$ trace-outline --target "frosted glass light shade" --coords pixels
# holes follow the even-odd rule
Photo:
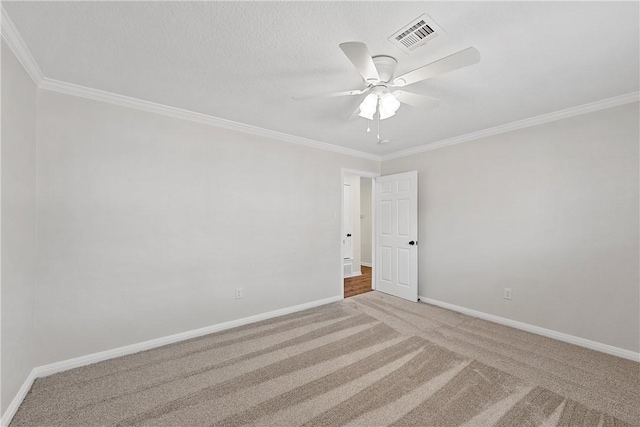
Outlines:
[[[387,118],[391,117],[396,114],[395,113],[394,111],[387,110],[381,107],[380,110],[380,120],[383,120]]]
[[[380,121],[393,116],[400,106],[400,102],[390,93],[385,93],[380,99]]]
[[[369,120],[373,120],[373,117],[377,109],[378,101],[378,97],[374,94],[368,94],[359,106],[360,110],[359,116],[360,116]]]
[[[390,93],[385,93],[380,99],[380,107],[386,110],[391,111],[395,113],[398,109],[400,106],[400,102]]]

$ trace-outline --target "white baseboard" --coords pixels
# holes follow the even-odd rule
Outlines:
[[[273,311],[201,328],[146,341],[139,343],[104,351],[37,367],[33,369],[1,418],[0,426],[4,427],[8,426],[36,378],[43,377],[56,373],[122,356],[205,335],[257,322],[339,301],[344,298],[340,295]]]
[[[16,395],[7,408],[0,421],[0,426],[4,427],[8,426],[19,407],[29,391],[34,382],[37,377],[35,369],[33,369],[30,373],[25,381],[19,390]]]
[[[344,275],[344,278],[350,278],[360,276],[363,274],[360,272],[354,272],[348,275]]]
[[[361,262],[362,267],[363,266],[370,267],[370,268],[372,267],[372,263],[365,262]]]
[[[560,332],[525,323],[459,306],[425,297],[419,296],[420,301],[465,314],[474,317],[522,330],[572,344],[584,347],[601,352],[612,355],[635,361],[640,363],[640,353],[635,352],[613,346]]]

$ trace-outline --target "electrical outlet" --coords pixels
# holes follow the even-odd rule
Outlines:
[[[504,299],[511,300],[512,300],[512,289],[510,288],[504,288],[504,293],[503,295]]]
[[[235,297],[236,299],[240,299],[243,298],[243,293],[242,288],[236,288],[235,291]]]

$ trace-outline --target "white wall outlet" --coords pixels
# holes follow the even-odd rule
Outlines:
[[[510,288],[504,288],[504,293],[503,295],[504,299],[511,300],[512,300],[512,289]]]
[[[240,299],[243,298],[243,292],[242,288],[236,288],[235,291],[235,297],[236,299]]]

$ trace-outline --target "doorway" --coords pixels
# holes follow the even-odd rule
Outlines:
[[[348,170],[342,169],[341,231],[342,253],[340,266],[342,275],[341,287],[343,297],[356,295],[373,289],[414,302],[418,301],[418,176],[417,171],[412,171],[382,176],[375,173]],[[367,265],[362,265],[362,236],[354,235],[362,228],[360,215],[370,212],[371,226],[365,224],[365,228],[371,230],[371,270],[367,270]],[[361,177],[368,178],[372,188],[370,194],[367,187],[368,181],[364,183],[365,191],[371,195],[371,207],[362,207],[361,197]],[[356,285],[353,293],[349,289],[345,294],[345,286]],[[363,271],[372,274],[369,281],[363,277]],[[352,208],[345,212],[345,206]],[[361,279],[345,281],[359,277]],[[363,212],[357,212],[358,207]]]
[[[378,175],[365,172],[343,170],[342,231],[342,258],[343,294],[345,298],[368,292],[375,288],[373,277],[374,263],[374,205],[373,201],[374,193],[374,177]]]

